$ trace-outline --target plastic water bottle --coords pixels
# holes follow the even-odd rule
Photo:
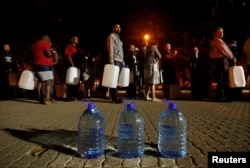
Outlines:
[[[158,141],[158,149],[162,156],[170,158],[176,158],[183,157],[186,155],[187,147],[187,137],[186,139],[187,133],[187,126],[185,118],[182,112],[178,110],[176,104],[174,103],[169,103],[168,107],[169,108],[162,112],[160,116],[158,123],[159,132]]]
[[[89,103],[87,108],[82,114],[78,122],[78,154],[82,157],[88,159],[96,158],[104,154],[105,148],[105,121],[103,117],[101,112],[97,109],[95,104],[93,103]]]
[[[142,156],[144,153],[144,120],[143,118],[137,110],[134,103],[128,103],[126,106],[125,110],[120,114],[118,122],[118,153],[121,158],[134,158]]]

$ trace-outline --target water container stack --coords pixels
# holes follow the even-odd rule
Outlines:
[[[187,124],[184,116],[182,112],[177,109],[177,105],[174,103],[170,102],[168,105],[168,109],[167,109],[161,113],[158,123],[159,134],[158,137],[158,149],[162,156],[169,158],[178,158],[183,157],[186,155],[187,147]]]
[[[144,153],[144,120],[143,118],[136,108],[134,103],[128,103],[126,106],[125,110],[120,114],[118,122],[118,153],[121,158],[134,158],[142,156]]]
[[[78,124],[78,153],[82,158],[91,159],[97,158],[102,155],[104,154],[105,148],[105,121],[103,117],[101,112],[97,109],[95,104],[93,103],[88,103],[88,107],[87,108],[82,114],[79,119]]]

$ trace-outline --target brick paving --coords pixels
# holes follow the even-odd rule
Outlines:
[[[186,168],[207,167],[207,156],[208,152],[225,152],[250,151],[250,100],[235,101],[228,103],[208,101],[170,100],[177,103],[178,108],[183,112],[186,118],[188,126],[188,132],[187,157],[176,159],[163,158],[159,153],[157,149],[157,137],[158,129],[157,124],[159,116],[166,107],[164,102],[155,102],[140,100],[135,100],[137,108],[144,118],[145,124],[145,152],[142,157],[133,159],[122,159],[117,156],[117,122],[120,112],[124,109],[124,105],[120,104],[113,104],[108,100],[97,98],[89,99],[96,104],[98,109],[102,112],[106,122],[106,127],[105,131],[106,139],[106,150],[104,155],[97,159],[83,159],[77,156],[77,122],[80,115],[86,107],[86,104],[81,101],[75,101],[71,102],[63,101],[58,101],[54,104],[50,105],[42,105],[38,104],[32,99],[22,99],[0,101],[0,168],[59,168],[63,167],[72,168],[94,168],[103,167],[128,168],[132,167],[155,168],[161,167],[174,168]]]

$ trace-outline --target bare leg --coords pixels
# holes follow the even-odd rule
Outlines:
[[[50,97],[51,93],[50,95],[51,85],[51,81],[53,80],[48,80],[46,81],[45,82],[45,104],[51,104],[51,95]]]
[[[107,88],[106,95],[104,96],[109,97],[110,97],[110,88]]]
[[[38,103],[42,103],[41,100],[41,94],[42,82],[38,80],[37,83],[37,88],[36,86],[37,91],[38,101]]]
[[[150,84],[146,84],[145,87],[145,99],[148,100],[152,100],[149,95],[150,91],[150,87],[151,89]]]
[[[161,100],[157,98],[155,92],[155,85],[153,84],[151,85],[152,99],[154,101],[159,101]]]

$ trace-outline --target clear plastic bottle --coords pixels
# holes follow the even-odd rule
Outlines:
[[[174,103],[169,103],[168,107],[169,108],[162,112],[160,116],[158,123],[159,134],[158,139],[158,149],[162,156],[170,158],[178,158],[183,157],[186,155],[187,149],[187,124],[184,116],[182,112],[178,110],[176,104]]]
[[[101,112],[97,109],[95,104],[93,103],[89,103],[87,108],[82,114],[79,119],[78,124],[78,154],[82,157],[88,159],[96,158],[104,154],[105,148],[105,121],[103,117]]]
[[[118,153],[121,158],[134,158],[142,156],[144,153],[144,120],[143,118],[137,110],[134,103],[129,103],[128,105],[127,103],[125,110],[120,114],[118,122]]]

